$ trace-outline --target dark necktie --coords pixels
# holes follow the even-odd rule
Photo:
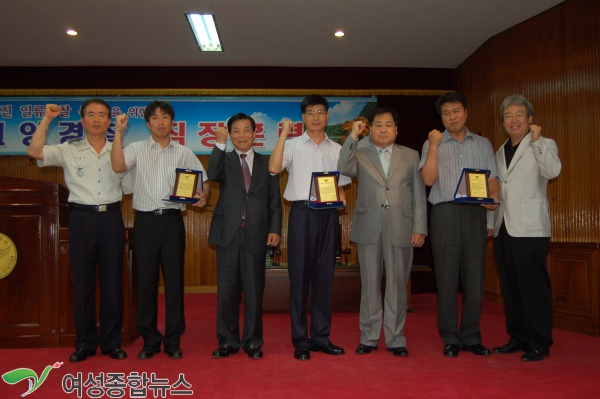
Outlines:
[[[249,189],[251,181],[251,175],[249,167],[246,161],[247,154],[240,154],[242,171],[246,190],[247,193]]]

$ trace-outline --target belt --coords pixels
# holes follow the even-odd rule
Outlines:
[[[299,201],[293,201],[292,203],[295,205],[307,205],[309,201],[305,200],[301,200]]]
[[[240,222],[239,229],[245,229],[245,220],[243,220]]]
[[[67,203],[70,210],[75,210],[87,212],[104,212],[113,210],[117,209],[121,207],[121,203],[122,202],[118,201],[110,204],[92,205],[79,204],[72,202]]]
[[[168,215],[181,214],[181,210],[180,209],[172,208],[159,208],[161,209],[156,209],[152,211],[135,211],[140,214],[153,215],[159,216],[164,215]]]

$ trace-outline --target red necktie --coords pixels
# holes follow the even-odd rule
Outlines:
[[[240,154],[242,171],[246,190],[247,193],[249,189],[251,181],[251,175],[249,167],[246,161],[247,154]]]

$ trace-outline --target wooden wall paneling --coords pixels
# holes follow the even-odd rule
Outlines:
[[[563,243],[552,243],[547,263],[552,287],[553,313],[553,323],[555,327],[595,336],[600,336],[600,325],[599,308],[600,304],[599,287],[599,245],[594,243],[585,244]]]
[[[484,298],[495,303],[503,303],[501,285],[497,267],[494,260],[494,244],[493,239],[488,239],[487,246],[484,281]]]

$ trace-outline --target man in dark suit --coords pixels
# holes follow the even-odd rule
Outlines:
[[[350,239],[357,243],[361,280],[360,328],[361,340],[356,350],[356,354],[367,354],[377,348],[383,320],[383,328],[387,350],[396,356],[408,356],[404,331],[407,303],[407,286],[413,259],[413,247],[422,247],[427,233],[427,209],[425,187],[418,169],[419,155],[415,150],[395,144],[399,119],[398,113],[392,108],[376,108],[369,117],[370,133],[370,144],[358,145],[358,137],[366,127],[362,120],[354,121],[351,132],[340,152],[337,169],[346,176],[358,177],[358,196],[354,212]],[[386,282],[384,306],[382,308],[381,284],[384,269]]]
[[[280,240],[282,212],[278,175],[271,175],[268,169],[270,156],[256,153],[252,149],[256,127],[254,119],[242,113],[237,113],[228,120],[227,129],[221,127],[216,130],[216,145],[209,158],[208,179],[220,182],[220,196],[213,215],[209,236],[209,242],[216,245],[218,302],[217,313],[217,337],[220,345],[213,353],[213,358],[225,358],[243,348],[251,359],[260,359],[263,355],[262,348],[263,342],[262,304],[265,281],[265,265],[267,246],[277,246]],[[240,341],[239,320],[239,308],[242,290],[244,294],[244,330]],[[226,153],[224,149],[229,131],[235,150]]]

